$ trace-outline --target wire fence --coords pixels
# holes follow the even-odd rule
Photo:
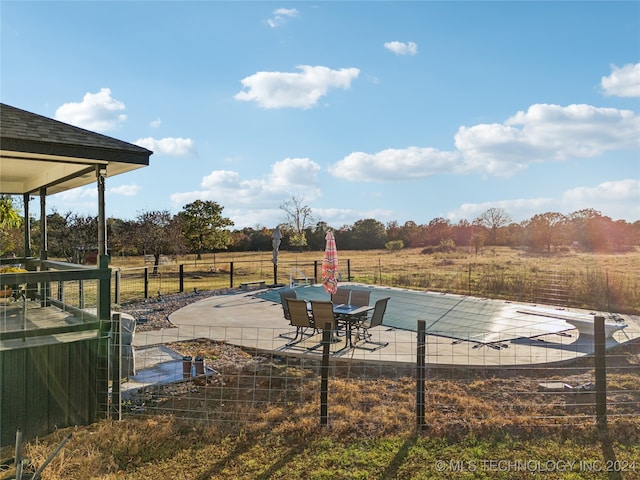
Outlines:
[[[640,313],[640,277],[634,274],[587,266],[581,269],[539,268],[525,263],[506,266],[495,264],[450,264],[446,261],[434,268],[425,268],[419,264],[408,265],[401,260],[387,257],[373,262],[359,264],[347,259],[342,262],[344,266],[341,280],[373,285],[379,285],[446,292],[467,295],[623,313]],[[248,261],[216,262],[210,263],[201,262],[115,269],[112,291],[114,303],[118,305],[163,294],[245,287],[253,285],[286,285],[292,283],[311,283],[320,280],[321,260],[310,262],[284,262],[279,264],[277,272],[269,259],[256,259]]]
[[[568,432],[577,428],[589,428],[602,421],[603,412],[610,425],[633,427],[640,414],[640,373],[635,363],[640,349],[635,341],[606,352],[603,385],[597,356],[584,354],[583,347],[571,348],[568,340],[560,354],[552,342],[540,347],[535,341],[513,344],[508,361],[502,361],[503,352],[429,335],[420,340],[420,333],[385,329],[382,334],[391,346],[372,351],[347,347],[344,339],[338,343],[323,342],[321,334],[311,335],[301,341],[291,342],[283,337],[290,333],[278,328],[209,327],[193,324],[136,335],[136,373],[120,383],[123,416],[138,416],[168,414],[188,421],[203,421],[216,424],[258,424],[270,429],[292,422],[327,425],[333,429],[349,423],[364,436],[405,431],[410,426],[449,437],[498,429],[524,435],[533,435],[542,428]],[[546,348],[549,362],[535,363]]]
[[[469,342],[458,342],[444,336],[427,335],[421,348],[417,332],[383,329],[391,346],[371,352],[334,346],[327,357],[322,355],[323,347],[317,336],[289,347],[283,345],[281,328],[183,325],[135,334],[136,375],[124,378],[120,385],[121,400],[118,415],[133,416],[168,414],[185,420],[240,425],[250,422],[272,428],[292,422],[316,424],[323,421],[333,429],[349,423],[364,435],[403,431],[410,426],[448,437],[497,429],[534,435],[542,428],[566,431],[594,426],[598,420],[595,356],[584,353],[584,344],[568,345],[575,339],[558,338],[510,342],[509,353]],[[390,261],[358,266],[343,260],[343,281],[454,293],[534,303],[608,311],[636,311],[640,302],[640,280],[632,275],[587,268],[578,271],[545,270],[510,264],[509,270],[495,265],[443,265],[431,270]],[[281,263],[277,273],[269,260],[244,261],[172,265],[116,270],[113,292],[117,305],[182,292],[236,289],[316,282],[322,261]],[[609,424],[637,431],[640,414],[640,372],[637,366],[640,348],[637,340],[606,351],[606,393],[599,392]],[[427,364],[421,372],[419,365],[422,347]]]

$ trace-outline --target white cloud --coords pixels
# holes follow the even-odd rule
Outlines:
[[[67,190],[56,195],[55,196],[56,199],[61,200],[65,203],[72,204],[85,201],[87,199],[97,199],[97,188],[94,184],[94,186],[89,186]]]
[[[287,23],[288,19],[297,17],[299,14],[298,10],[294,8],[290,9],[284,8],[278,8],[273,13],[273,17],[267,20],[267,23],[270,27],[275,28],[285,25]]]
[[[137,145],[148,149],[152,151],[156,154],[160,154],[176,156],[186,156],[196,154],[195,142],[191,139],[168,137],[160,139],[155,139],[151,137],[138,139],[134,143]]]
[[[622,202],[628,202],[637,205],[637,211],[640,211],[640,180],[636,179],[627,179],[616,181],[606,181],[594,187],[579,187],[566,191],[563,195],[563,203],[569,205],[574,205],[577,209],[584,208],[583,205],[608,204]]]
[[[373,218],[384,223],[393,220],[395,213],[389,209],[380,208],[365,210],[342,209],[336,208],[313,208],[312,211],[314,216],[318,219],[325,222],[329,225],[338,228],[344,225],[353,225],[357,220]]]
[[[384,43],[384,48],[397,55],[404,55],[413,56],[417,54],[417,44],[413,42],[408,42],[406,43],[397,41],[393,41]]]
[[[302,65],[297,67],[300,73],[282,72],[258,72],[241,80],[244,90],[233,96],[236,100],[256,102],[262,108],[270,109],[290,107],[307,109],[314,106],[321,97],[325,96],[330,88],[336,88],[349,89],[353,80],[358,77],[360,71],[356,68],[346,68],[335,70],[322,66],[314,66]]]
[[[131,185],[123,185],[116,187],[109,188],[108,190],[109,194],[118,195],[129,197],[136,196],[139,191],[142,188],[138,185],[133,184]]]
[[[389,149],[373,154],[358,152],[352,153],[335,164],[328,167],[329,172],[334,176],[350,180],[367,181],[392,181],[426,177],[440,173],[448,173],[460,169],[461,157],[455,152],[440,151],[432,148],[409,147],[405,149]]]
[[[127,116],[122,113],[126,108],[124,103],[117,100],[111,97],[111,90],[108,88],[103,88],[97,93],[93,94],[88,92],[84,96],[82,102],[78,103],[71,102],[63,104],[56,110],[55,117],[57,120],[90,130],[99,132],[103,132],[115,129],[119,126],[126,120]]]
[[[614,65],[611,66],[613,72],[608,76],[602,77],[601,82],[601,86],[605,96],[631,97],[640,97],[640,63],[635,64],[628,64],[620,68]]]
[[[160,118],[156,118],[155,120],[151,121],[149,125],[153,128],[158,128],[161,124],[162,123]]]
[[[594,187],[585,186],[573,188],[561,193],[559,198],[540,198],[501,200],[478,203],[465,203],[455,210],[448,212],[447,216],[450,220],[455,221],[462,219],[472,220],[490,208],[502,208],[517,222],[529,219],[534,215],[548,211],[556,211],[566,215],[587,208],[593,208],[614,219],[640,218],[640,180],[634,179],[625,179],[616,181],[606,181]]]
[[[419,178],[440,173],[462,173],[501,176],[511,176],[527,168],[529,164],[536,163],[595,157],[608,151],[640,149],[640,118],[633,111],[594,107],[589,105],[571,105],[564,107],[556,105],[538,104],[532,106],[525,112],[519,112],[501,124],[481,124],[470,127],[461,126],[455,136],[456,150],[450,152],[437,150],[432,148],[410,147],[403,149],[391,149],[372,154],[356,151],[329,167],[329,172],[335,176],[354,181],[392,181]]]
[[[230,209],[251,209],[258,205],[265,209],[276,208],[292,195],[302,196],[306,201],[311,201],[320,197],[321,193],[318,177],[320,166],[308,158],[287,158],[274,164],[269,173],[262,178],[254,179],[243,179],[238,172],[227,170],[215,170],[201,180],[201,190],[197,191],[175,193],[170,196],[172,202],[175,207],[181,207],[185,204],[198,199],[205,200],[213,200]]]
[[[558,202],[551,198],[534,198],[532,199],[518,199],[491,201],[476,203],[464,203],[458,208],[447,213],[447,218],[455,223],[459,220],[464,219],[471,221],[490,208],[503,208],[516,223],[529,218],[537,213],[553,210]]]

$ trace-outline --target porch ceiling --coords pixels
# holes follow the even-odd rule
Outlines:
[[[90,184],[96,181],[96,165],[104,168],[109,177],[149,165],[149,157],[153,152],[136,145],[70,125],[4,104],[0,104],[0,194],[39,194],[39,189],[45,186],[47,195],[53,194]]]

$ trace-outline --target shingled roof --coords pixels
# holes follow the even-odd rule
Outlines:
[[[61,122],[4,104],[0,104],[0,193],[18,194],[23,193],[38,193],[40,188],[47,187],[47,194],[57,193],[94,182],[96,165],[107,169],[107,175],[111,176],[149,165],[149,157],[153,153],[145,148]]]

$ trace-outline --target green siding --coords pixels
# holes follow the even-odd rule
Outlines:
[[[103,416],[107,402],[108,388],[106,375],[102,371],[107,362],[107,358],[99,358],[107,352],[107,337],[98,340],[97,336],[89,339],[64,343],[54,343],[30,348],[28,339],[24,348],[16,348],[0,352],[0,446],[6,446],[14,444],[16,430],[21,427],[25,440],[47,434],[58,428],[74,425],[83,425],[88,424]]]

